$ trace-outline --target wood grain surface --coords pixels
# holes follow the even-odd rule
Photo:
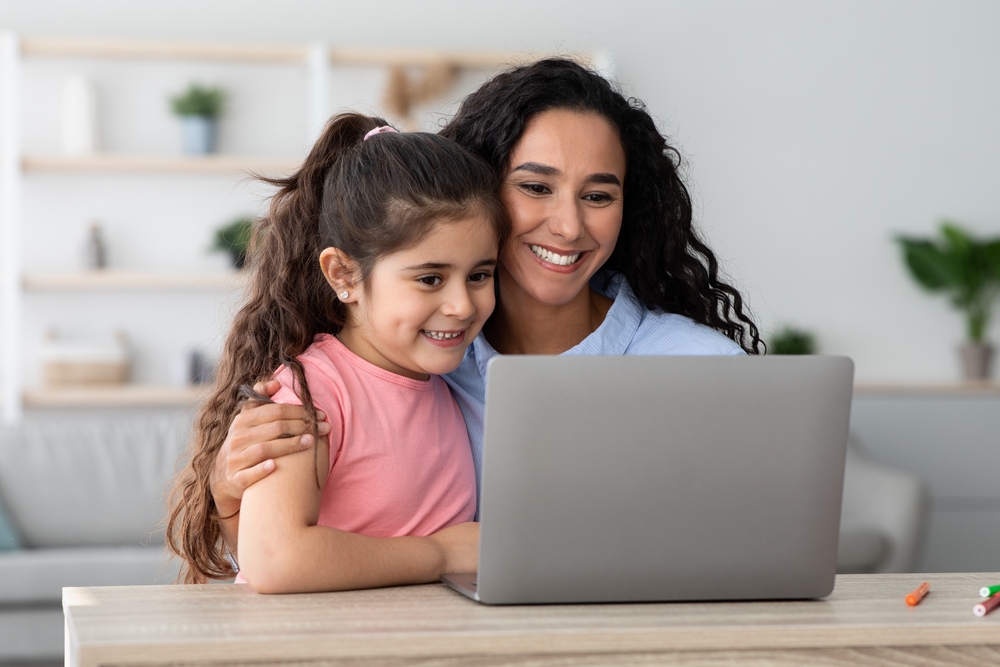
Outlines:
[[[327,594],[262,596],[241,585],[68,588],[63,590],[68,637],[68,665],[201,665],[450,665],[791,665],[976,665],[1000,659],[1000,613],[977,619],[971,612],[981,586],[1000,582],[999,573],[908,575],[839,575],[833,595],[823,600],[786,601],[487,607],[468,600],[440,584]],[[931,581],[931,591],[918,607],[907,607],[903,597],[923,580]]]

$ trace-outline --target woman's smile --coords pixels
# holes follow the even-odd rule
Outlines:
[[[577,270],[581,265],[581,259],[585,257],[587,252],[582,251],[558,250],[540,245],[532,244],[526,244],[526,246],[542,266],[550,270],[562,273],[570,273]]]

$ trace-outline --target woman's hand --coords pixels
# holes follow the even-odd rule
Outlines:
[[[274,459],[309,449],[315,445],[315,437],[306,431],[306,413],[302,406],[286,404],[267,404],[247,402],[230,426],[227,437],[217,455],[210,481],[210,488],[220,517],[229,518],[238,513],[244,490],[267,476],[275,469]],[[279,390],[280,384],[274,380],[257,384],[254,388],[259,394],[271,396]],[[331,428],[328,422],[322,421],[316,426],[320,436],[328,434]],[[327,417],[320,411],[317,416],[322,420]]]
[[[478,562],[479,522],[467,522],[445,528],[429,537],[443,552],[444,558],[441,574],[477,573]]]

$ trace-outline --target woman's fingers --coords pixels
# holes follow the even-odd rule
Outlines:
[[[279,390],[281,386],[279,382],[275,380],[271,380],[264,382],[259,382],[254,385],[254,391],[261,395],[264,395],[270,397],[274,395]]]
[[[300,437],[292,438],[285,438],[253,444],[237,452],[230,455],[229,465],[234,470],[233,477],[237,476],[240,471],[249,469],[271,460],[310,449],[315,443],[314,437],[308,433]]]
[[[233,426],[237,428],[251,427],[275,421],[304,421],[307,415],[304,407],[300,405],[286,404],[278,404],[256,404],[251,407],[244,406],[243,410],[238,414],[234,420]],[[317,415],[321,421],[327,416],[320,410]]]
[[[242,492],[271,473],[276,467],[273,460],[268,459],[252,467],[244,469],[232,475],[231,480],[232,485],[237,489],[240,497],[242,496]]]

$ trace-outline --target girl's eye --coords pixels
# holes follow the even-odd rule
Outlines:
[[[469,281],[475,283],[483,282],[489,280],[492,276],[492,272],[477,272],[469,276]]]
[[[425,285],[433,287],[441,284],[442,280],[440,276],[432,275],[417,277],[417,281]]]

